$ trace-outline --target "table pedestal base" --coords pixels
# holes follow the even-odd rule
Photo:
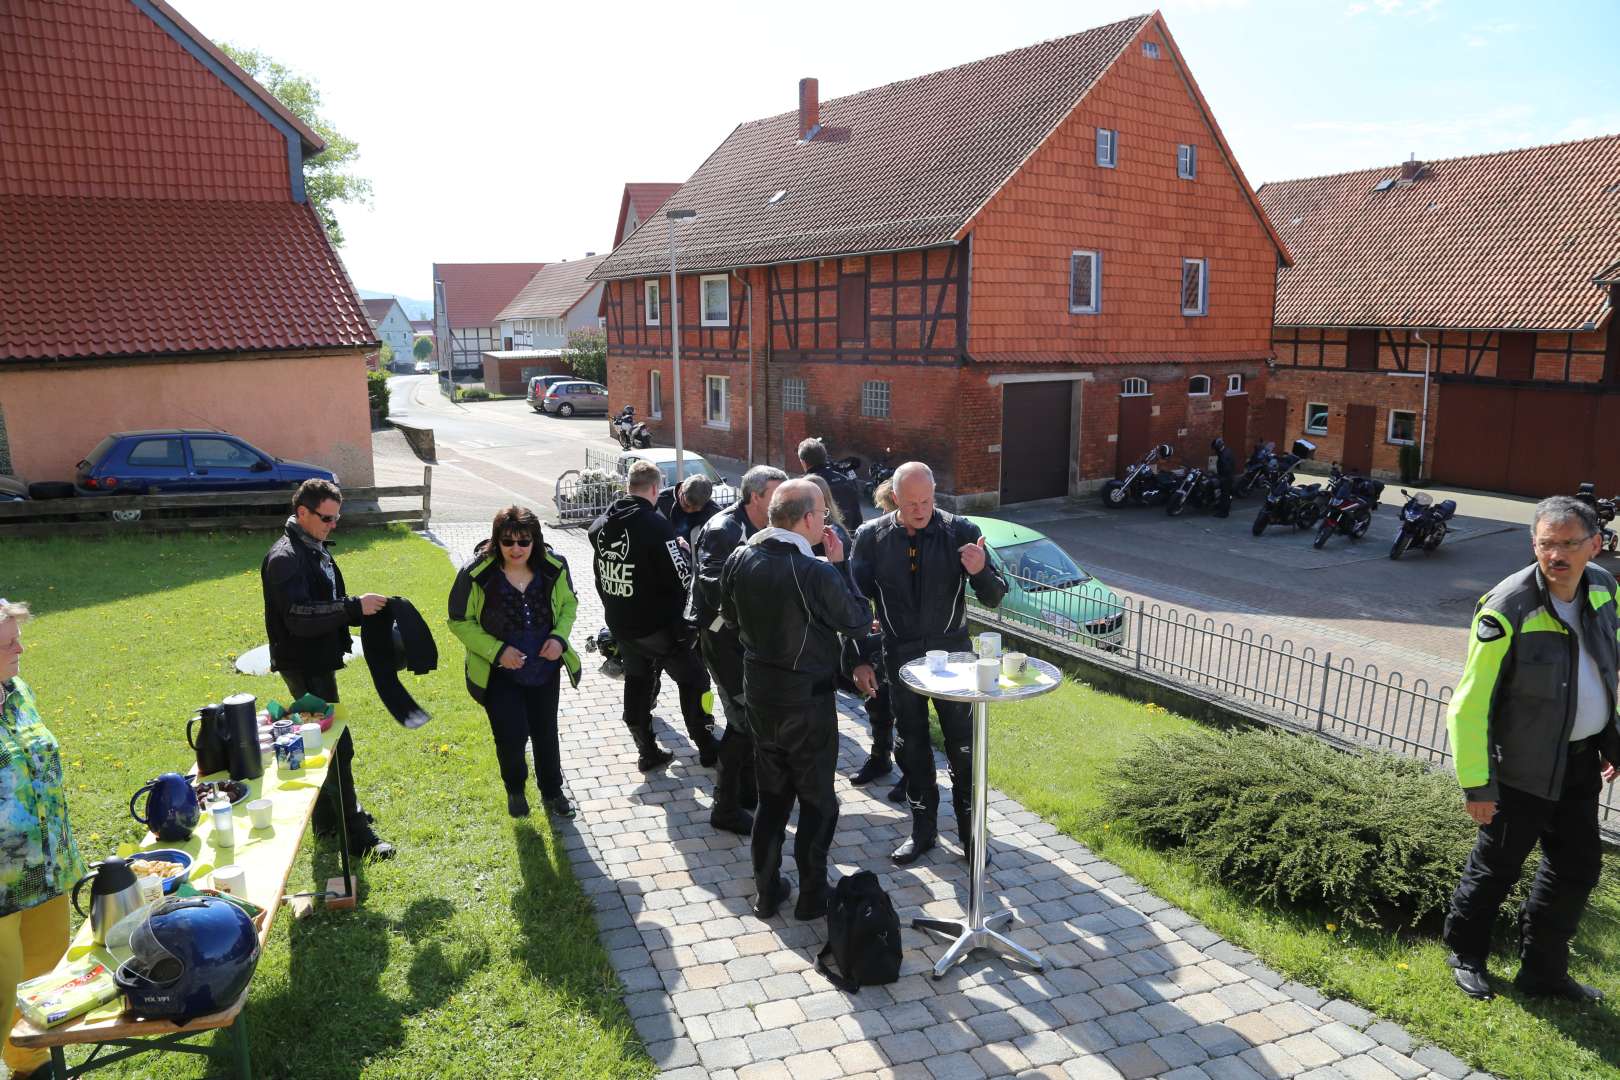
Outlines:
[[[994,926],[1013,920],[1015,913],[1007,909],[987,917],[977,928],[961,921],[920,918],[913,919],[914,928],[955,935],[956,939],[934,967],[933,978],[942,978],[950,968],[967,957],[972,950],[981,948],[994,949],[1022,960],[1038,971],[1044,970],[1044,964],[1039,955],[1023,947],[995,930]]]

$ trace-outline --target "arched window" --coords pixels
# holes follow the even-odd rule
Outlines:
[[[1189,380],[1188,391],[1189,395],[1198,396],[1208,396],[1211,391],[1211,379],[1206,375],[1194,375]]]
[[[1149,394],[1149,384],[1145,378],[1132,377],[1123,379],[1121,396],[1144,396]]]
[[[1228,375],[1226,392],[1229,394],[1238,394],[1244,392],[1244,378],[1242,374],[1238,373],[1233,373]]]

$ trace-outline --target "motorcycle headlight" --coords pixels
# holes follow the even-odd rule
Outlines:
[[[1060,613],[1052,611],[1043,611],[1040,617],[1042,621],[1053,627],[1070,632],[1078,630],[1079,624],[1073,619]]]

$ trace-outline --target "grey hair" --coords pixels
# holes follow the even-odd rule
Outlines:
[[[786,481],[788,477],[784,470],[766,465],[760,465],[750,468],[741,479],[739,489],[741,502],[746,506],[757,496],[763,495],[772,482]]]
[[[713,486],[712,482],[706,475],[694,474],[684,479],[679,489],[680,495],[686,502],[702,507],[712,496]]]
[[[815,484],[821,490],[825,505],[828,511],[828,521],[842,526],[846,523],[833,498],[830,485],[825,478],[817,474],[809,474],[802,478]]]
[[[0,622],[15,620],[20,623],[25,622],[33,616],[27,603],[19,601],[11,601],[0,597]]]
[[[1579,499],[1565,495],[1547,497],[1536,504],[1532,522],[1532,533],[1544,520],[1556,527],[1572,520],[1579,522],[1589,536],[1597,534],[1600,529],[1600,523],[1595,509]]]
[[[772,526],[789,529],[815,509],[816,488],[805,480],[788,480],[775,490],[769,506],[769,521]]]
[[[918,461],[908,461],[897,467],[893,475],[893,488],[897,491],[902,482],[907,478],[918,473],[925,475],[932,487],[936,482],[932,470],[926,463]]]

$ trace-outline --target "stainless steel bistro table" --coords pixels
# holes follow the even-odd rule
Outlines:
[[[1030,657],[1026,681],[1014,683],[1002,678],[994,691],[980,691],[975,686],[974,665],[978,658],[974,653],[949,653],[947,677],[928,674],[925,658],[905,664],[899,673],[907,688],[920,695],[941,700],[973,703],[972,749],[973,796],[972,829],[979,842],[973,846],[967,922],[924,918],[913,919],[912,927],[957,935],[955,941],[933,968],[933,977],[939,978],[976,948],[994,948],[1008,952],[1043,971],[1042,958],[992,928],[1016,917],[1016,912],[1008,908],[986,916],[984,910],[984,879],[989,837],[987,814],[987,765],[988,707],[990,703],[1023,700],[1049,692],[1062,683],[1062,672],[1047,662]]]

